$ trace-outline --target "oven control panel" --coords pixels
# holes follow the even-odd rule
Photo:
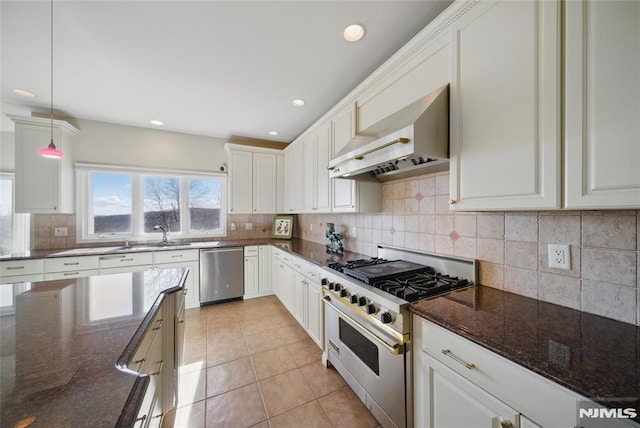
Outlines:
[[[324,273],[321,281],[324,292],[329,295],[338,299],[342,303],[351,309],[360,316],[375,320],[401,333],[405,333],[403,326],[403,316],[399,307],[391,302],[385,301],[384,297],[377,294],[371,288],[365,284],[359,284],[331,274]]]

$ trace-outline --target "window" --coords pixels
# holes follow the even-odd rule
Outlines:
[[[226,229],[226,175],[214,174],[200,174],[146,170],[131,170],[122,168],[85,165],[77,165],[78,212],[78,237],[84,242],[135,240],[158,240],[159,233],[154,226],[161,226],[167,230],[172,238],[224,236]]]
[[[0,255],[6,255],[12,253],[17,253],[26,251],[30,249],[30,219],[29,214],[18,214],[14,213],[14,179],[13,174],[0,173]]]

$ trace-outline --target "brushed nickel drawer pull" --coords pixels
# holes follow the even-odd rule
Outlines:
[[[175,258],[180,258],[184,256],[181,254],[179,255],[173,255],[170,257]]]
[[[78,265],[81,263],[77,262],[66,262],[65,261],[64,266],[73,266]]]
[[[159,364],[158,369],[156,372],[150,373],[151,376],[156,376],[160,374],[162,370],[164,363],[164,361],[162,360],[159,361],[155,363],[158,364]]]
[[[62,274],[65,276],[79,275],[79,272],[77,271],[73,272],[68,272]]]
[[[135,259],[131,258],[124,258],[119,261],[123,262],[127,262],[132,261]]]
[[[158,322],[158,326],[152,329],[153,330],[155,331],[160,330],[164,322],[164,321],[165,320],[161,319],[156,322]]]
[[[7,267],[6,270],[20,270],[25,268],[25,266],[9,266],[11,267]]]
[[[134,361],[133,360],[133,364],[142,364],[145,360],[145,358],[141,358],[141,359]]]
[[[473,369],[476,367],[474,363],[467,362],[461,359],[454,354],[452,353],[450,349],[442,349],[443,350],[441,352],[445,355],[449,356],[451,358],[455,361],[463,365],[467,368],[469,369]]]

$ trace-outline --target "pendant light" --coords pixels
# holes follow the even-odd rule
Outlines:
[[[63,158],[64,154],[62,151],[57,149],[54,143],[53,136],[53,43],[53,12],[54,14],[53,5],[53,0],[51,0],[51,14],[50,12],[51,23],[50,27],[51,31],[51,35],[50,40],[51,44],[50,49],[51,56],[50,75],[51,80],[50,81],[51,96],[50,105],[50,142],[48,147],[40,149],[39,152],[40,156],[50,158],[59,159]]]

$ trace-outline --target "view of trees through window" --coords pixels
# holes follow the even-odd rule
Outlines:
[[[13,240],[12,207],[12,181],[10,178],[0,177],[0,255],[5,255],[11,253],[11,249]]]
[[[174,234],[190,234],[207,233],[218,230],[222,227],[221,214],[222,190],[222,181],[218,178],[138,174],[130,173],[93,171],[89,173],[88,185],[90,210],[88,221],[88,235],[100,235],[115,234],[134,235],[157,233],[154,227],[158,224]],[[141,199],[139,204],[134,203],[136,199]]]

